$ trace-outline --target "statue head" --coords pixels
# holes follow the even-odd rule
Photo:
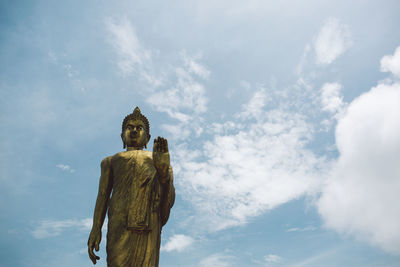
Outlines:
[[[121,137],[125,148],[126,147],[133,147],[142,149],[144,147],[146,148],[151,136],[150,133],[150,128],[148,120],[140,111],[139,107],[136,107],[133,112],[125,117],[122,124],[122,130]]]

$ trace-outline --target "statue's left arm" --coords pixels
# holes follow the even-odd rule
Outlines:
[[[156,138],[158,139],[154,139],[153,154],[153,159],[154,163],[157,173],[158,179],[161,185],[160,213],[162,225],[165,225],[169,217],[171,207],[173,206],[175,199],[175,189],[173,183],[173,175],[172,168],[170,165],[170,159],[167,139],[160,137]]]

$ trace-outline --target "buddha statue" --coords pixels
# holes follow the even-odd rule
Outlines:
[[[93,223],[88,242],[88,251],[91,261],[95,264],[100,258],[94,254],[94,249],[98,252],[101,239],[101,229],[107,212],[108,214],[107,244],[106,246],[108,267],[149,266],[158,266],[159,260],[161,230],[168,220],[171,208],[175,199],[175,191],[173,183],[173,175],[171,166],[167,139],[160,137],[154,139],[153,151],[146,151],[147,144],[150,139],[150,126],[146,117],[141,112],[137,106],[132,113],[126,116],[123,121],[121,137],[125,151],[116,154],[105,158],[101,163],[101,173],[97,198],[94,212]]]

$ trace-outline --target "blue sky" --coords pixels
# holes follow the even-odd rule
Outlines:
[[[0,126],[0,266],[90,266],[86,244],[90,230],[102,159],[122,150],[120,135],[122,119],[138,105],[150,121],[152,136],[168,137],[174,172],[177,198],[169,221],[163,230],[160,266],[400,266],[400,207],[397,203],[400,189],[400,119],[400,34],[399,1],[236,1],[178,1],[1,1],[0,6]],[[98,266],[105,266],[105,227]]]

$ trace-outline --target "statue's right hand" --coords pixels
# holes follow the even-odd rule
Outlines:
[[[93,263],[94,264],[96,264],[96,261],[100,259],[100,257],[94,254],[93,249],[95,248],[96,251],[99,251],[99,247],[101,240],[101,230],[96,230],[92,229],[92,230],[89,237],[88,244],[88,251],[89,257]]]

